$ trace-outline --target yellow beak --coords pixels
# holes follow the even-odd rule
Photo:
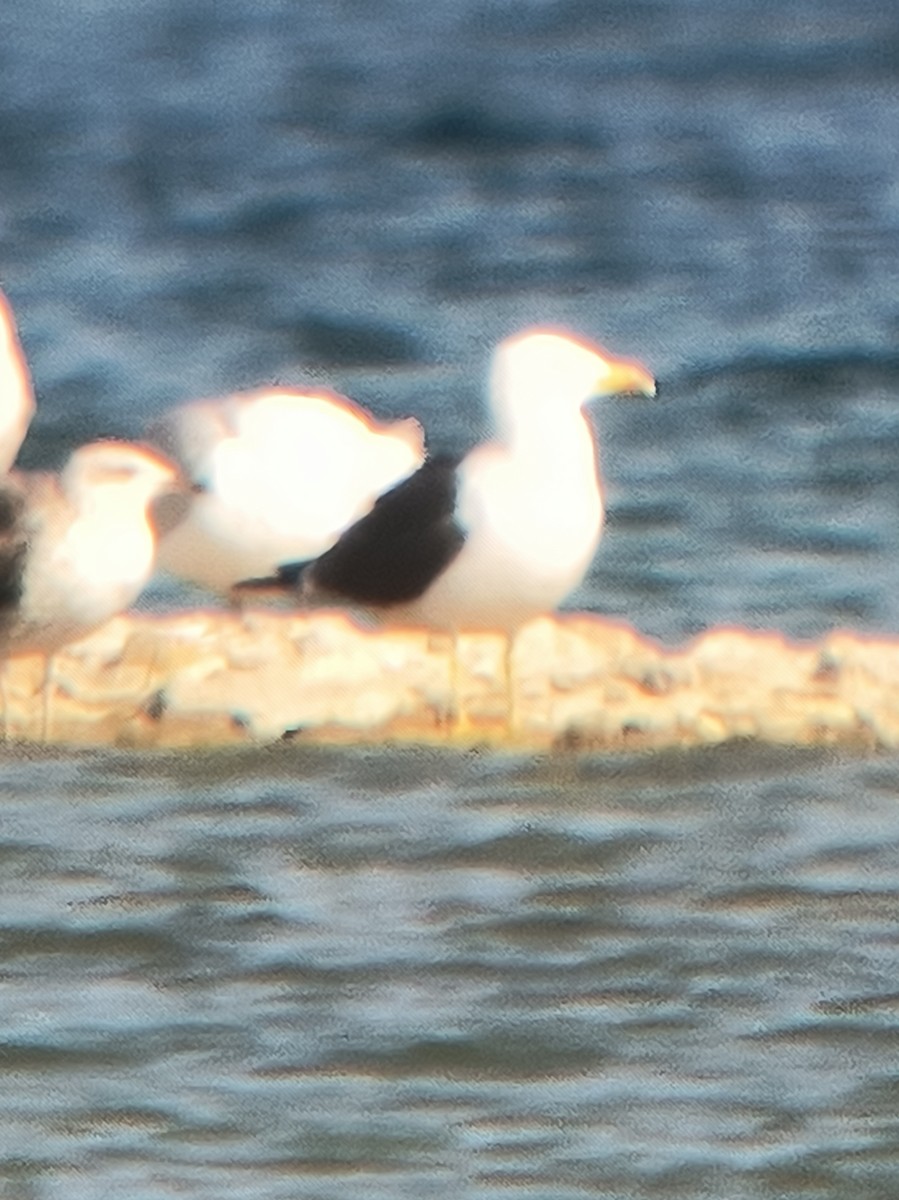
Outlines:
[[[656,383],[654,378],[645,366],[637,361],[625,359],[614,359],[609,362],[609,371],[601,382],[601,393],[609,395],[625,393],[637,393],[651,398],[656,395]]]

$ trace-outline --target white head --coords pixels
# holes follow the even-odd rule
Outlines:
[[[163,495],[181,490],[183,485],[177,466],[153,448],[133,443],[109,440],[91,443],[80,447],[72,453],[61,474],[61,485],[70,502],[78,509],[116,505],[124,513],[144,513],[153,500]]]
[[[646,367],[636,361],[614,356],[600,346],[565,331],[548,328],[537,328],[524,331],[501,342],[494,353],[490,377],[490,394],[500,432],[509,435],[530,425],[539,426],[575,415],[591,398],[627,392],[651,396],[655,395],[655,381]]]

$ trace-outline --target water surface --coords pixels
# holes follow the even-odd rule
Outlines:
[[[288,3],[37,1],[0,7],[0,277],[17,310],[41,405],[23,456],[27,465],[58,463],[71,445],[102,433],[136,434],[166,404],[270,381],[331,383],[385,414],[419,414],[435,449],[462,449],[484,433],[483,364],[496,339],[529,322],[563,322],[645,360],[661,380],[658,403],[608,403],[597,412],[610,516],[593,572],[569,604],[621,616],[674,643],[722,620],[815,637],[835,627],[899,630],[897,328],[899,14],[884,0],[734,3],[704,0],[475,0]],[[893,1200],[897,1190],[899,775],[894,757],[845,758],[751,747],[641,757],[536,759],[414,751],[320,752],[295,744],[246,755],[3,754],[0,772],[0,1177],[11,1200],[439,1197]],[[158,582],[147,604],[196,603],[188,588]]]
[[[895,917],[899,888],[899,768],[892,757],[847,762],[827,755],[743,747],[641,758],[521,758],[410,751],[326,752],[284,746],[263,754],[46,756],[7,762],[0,891],[3,1025],[0,1167],[26,1196],[390,1196],[853,1197],[889,1195],[895,1179],[899,953]]]

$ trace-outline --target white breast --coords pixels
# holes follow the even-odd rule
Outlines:
[[[513,456],[497,446],[483,446],[468,456],[461,466],[457,509],[468,537],[459,555],[421,598],[404,609],[404,619],[436,627],[469,629],[486,628],[511,629],[540,614],[553,610],[582,579],[596,551],[602,527],[603,510],[591,441],[583,438],[567,446],[563,463]]]
[[[152,570],[154,557],[154,537],[146,519],[137,519],[132,511],[124,514],[111,514],[100,523],[95,516],[75,519],[59,539],[48,538],[38,543],[26,566],[23,598],[15,642],[21,649],[30,638],[61,643],[81,636],[129,606],[146,583]]]

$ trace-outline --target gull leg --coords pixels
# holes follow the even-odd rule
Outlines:
[[[507,733],[511,738],[519,731],[521,714],[518,699],[517,681],[514,670],[514,653],[516,641],[515,634],[509,632],[505,634],[504,657],[504,670],[507,705]]]
[[[459,715],[458,686],[458,653],[457,636],[454,630],[450,635],[449,652],[449,665],[448,694],[438,713],[439,724],[445,729],[447,737],[451,739],[455,730]]]
[[[3,740],[8,742],[10,738],[9,688],[8,673],[8,658],[3,658],[0,662],[0,697],[2,697],[3,711]]]
[[[45,744],[49,739],[50,731],[50,706],[51,696],[55,683],[53,672],[53,662],[54,656],[49,653],[45,658],[41,689],[41,714],[40,741]]]
[[[462,739],[478,732],[463,703],[462,690],[462,671],[460,659],[460,631],[453,630],[450,652],[450,694],[446,722],[451,737]],[[502,678],[500,684],[504,691],[506,736],[511,739],[519,732],[521,725],[521,712],[514,661],[516,634],[509,633],[504,635]]]
[[[247,607],[251,593],[242,590],[239,584],[231,587],[227,593],[226,604],[228,614],[234,617],[244,632],[252,632],[252,622],[248,620]]]
[[[454,629],[451,636],[450,709],[450,727],[452,732],[458,736],[464,734],[467,728],[467,722],[461,696],[461,670],[459,656],[460,647],[458,630]]]
[[[440,725],[444,728],[449,739],[463,731],[464,724],[460,694],[460,683],[458,631],[454,630],[449,635],[449,667],[448,694],[439,714],[438,718]]]
[[[452,631],[451,652],[449,729],[452,737],[459,739],[469,739],[477,732],[464,704],[462,694],[462,670],[460,658],[460,645],[461,631],[456,629]]]

